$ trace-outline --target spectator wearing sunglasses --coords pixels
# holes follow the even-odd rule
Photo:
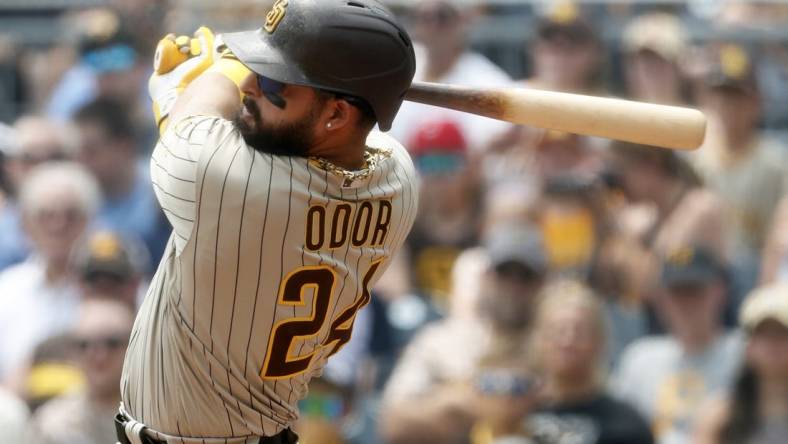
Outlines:
[[[510,77],[499,67],[484,56],[470,49],[468,43],[468,35],[478,13],[474,0],[451,1],[441,0],[420,1],[413,11],[413,35],[417,43],[415,47],[417,68],[414,80],[455,84],[471,86],[503,86],[511,82]],[[509,125],[505,123],[472,115],[409,102],[405,102],[400,110],[391,132],[398,140],[405,141],[413,139],[418,128],[422,122],[429,120],[452,120],[458,122],[468,138],[469,148],[483,149],[494,137],[508,129]]]
[[[65,127],[45,118],[34,116],[21,117],[6,133],[9,145],[2,151],[5,158],[0,168],[4,169],[0,175],[4,178],[7,189],[6,204],[0,211],[0,270],[23,261],[30,252],[30,241],[24,233],[18,202],[16,196],[23,181],[36,166],[49,162],[67,160],[76,156],[77,147],[71,132]]]
[[[13,374],[21,369],[35,345],[47,338],[66,331],[73,326],[79,306],[79,295],[72,265],[72,253],[89,226],[100,204],[101,198],[97,183],[82,167],[73,163],[54,163],[38,167],[22,185],[19,199],[23,225],[32,245],[32,254],[26,261],[9,268],[0,274],[0,379],[10,384]]]
[[[40,408],[33,417],[28,430],[27,444],[101,444],[115,442],[116,438],[112,418],[120,400],[118,388],[124,356],[134,319],[133,309],[124,301],[110,297],[86,299],[80,311],[79,320],[73,334],[76,359],[85,377],[85,387],[79,391],[54,399]]]

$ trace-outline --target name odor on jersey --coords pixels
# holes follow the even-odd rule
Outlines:
[[[345,203],[330,208],[320,205],[315,205],[309,208],[306,220],[306,248],[311,251],[342,248],[349,242],[355,247],[369,246],[373,247],[382,246],[388,234],[392,212],[392,203],[388,200],[380,200],[375,202],[366,201],[362,202],[355,213],[352,205]]]

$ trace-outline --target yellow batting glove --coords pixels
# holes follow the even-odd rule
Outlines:
[[[252,72],[248,67],[241,62],[239,60],[226,46],[220,43],[218,46],[219,53],[217,59],[208,71],[221,73],[231,80],[239,89],[240,96],[244,95],[240,91],[240,85]]]
[[[151,76],[148,84],[149,94],[153,102],[153,109],[155,120],[160,132],[164,131],[170,113],[177,99],[185,88],[196,78],[214,64],[215,56],[215,35],[209,28],[203,26],[196,31],[193,37],[169,34],[159,41],[154,60],[154,72]]]

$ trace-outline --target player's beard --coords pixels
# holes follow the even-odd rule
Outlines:
[[[276,128],[265,126],[258,105],[250,98],[244,96],[243,103],[247,110],[254,120],[254,128],[239,116],[235,119],[234,123],[241,133],[246,143],[254,149],[261,152],[279,155],[303,157],[307,157],[314,141],[313,129],[318,116],[314,110],[299,120]]]

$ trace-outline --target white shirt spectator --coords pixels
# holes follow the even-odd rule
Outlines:
[[[721,335],[704,350],[692,355],[686,353],[677,340],[667,336],[643,338],[635,342],[624,351],[618,368],[611,380],[615,394],[635,407],[650,422],[658,444],[682,444],[690,442],[697,413],[706,399],[729,389],[738,370],[743,352],[743,342],[739,333],[733,332]]]
[[[424,121],[435,120],[451,120],[457,122],[461,127],[471,149],[478,150],[485,148],[494,138],[510,127],[508,123],[475,115],[406,101],[402,106],[393,124],[390,134],[403,143],[406,148],[414,132],[421,127]],[[510,84],[512,80],[504,71],[484,56],[474,52],[466,51],[459,58],[450,71],[437,81],[441,83],[481,87],[498,87]],[[425,81],[426,51],[419,45],[415,45],[415,50],[417,65],[414,81]]]
[[[28,411],[26,406],[23,402],[4,390],[0,389],[0,430],[3,436],[3,443],[8,444],[23,444],[23,435],[26,425],[28,417]]]
[[[74,283],[70,281],[54,285],[46,282],[44,266],[42,261],[34,257],[22,263],[9,268],[0,274],[0,380],[7,379],[11,372],[18,370],[24,363],[38,343],[54,335],[68,331],[75,321],[79,304],[78,292]]]

